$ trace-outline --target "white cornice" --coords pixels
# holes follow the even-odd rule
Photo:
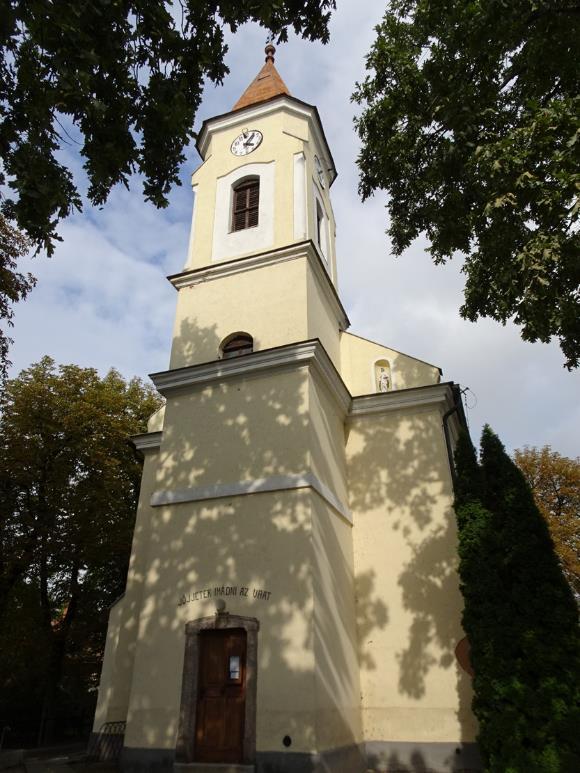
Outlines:
[[[306,254],[308,242],[299,242],[280,249],[260,253],[243,258],[215,263],[204,268],[188,270],[166,277],[177,290],[216,279],[275,264],[302,257]]]
[[[347,412],[352,398],[319,339],[315,339],[257,352],[238,357],[151,374],[151,379],[160,393],[164,395],[194,386],[199,386],[235,377],[242,377],[266,371],[285,369],[291,367],[311,367],[318,372],[343,410]]]
[[[205,268],[188,270],[168,277],[168,279],[177,290],[240,273],[258,269],[296,259],[306,258],[313,272],[326,299],[330,305],[338,320],[340,329],[345,330],[350,326],[350,322],[340,301],[330,278],[311,240],[291,244],[283,248],[229,261],[213,264]]]
[[[162,431],[144,433],[130,437],[133,444],[140,451],[159,448],[161,444],[163,433]]]
[[[349,418],[353,419],[364,415],[385,413],[398,410],[427,406],[438,405],[443,409],[449,409],[454,405],[452,392],[449,384],[445,383],[428,386],[362,396],[352,398]]]
[[[201,501],[270,492],[306,489],[312,489],[337,512],[352,525],[352,515],[347,506],[343,504],[330,488],[323,483],[312,473],[273,476],[246,481],[237,481],[229,483],[220,483],[189,488],[154,492],[151,497],[150,504],[155,507],[179,504],[188,502]]]
[[[319,339],[315,339],[257,352],[230,359],[216,361],[150,374],[151,379],[160,393],[166,396],[173,392],[238,377],[244,377],[262,372],[299,367],[310,367],[320,376],[342,411],[352,420],[365,415],[386,413],[392,411],[438,405],[443,412],[454,406],[451,384],[445,383],[356,397],[352,397]],[[157,433],[140,436],[144,448],[153,447],[161,441],[152,440]]]
[[[328,171],[331,185],[336,178],[337,174],[329,147],[321,127],[320,119],[314,106],[309,105],[293,98],[282,95],[275,99],[254,105],[213,118],[207,119],[203,124],[197,139],[197,147],[201,157],[205,159],[211,133],[214,131],[246,124],[250,115],[257,118],[265,116],[282,108],[302,118],[307,119],[316,141],[319,147],[324,149],[329,163]]]

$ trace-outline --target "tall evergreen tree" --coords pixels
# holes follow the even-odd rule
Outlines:
[[[482,434],[480,466],[468,437],[461,438],[456,453],[458,480],[456,503],[460,549],[460,575],[465,604],[463,624],[470,641],[472,665],[475,671],[473,708],[480,724],[479,742],[487,769],[499,773],[566,773],[580,768],[580,744],[576,730],[580,724],[580,642],[577,610],[571,591],[562,574],[546,524],[536,506],[529,486],[495,434],[487,426]]]

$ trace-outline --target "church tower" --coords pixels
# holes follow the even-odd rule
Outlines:
[[[103,758],[119,753],[123,770],[217,770],[262,772],[394,770],[418,758],[436,770],[476,769],[473,719],[469,710],[469,678],[458,666],[454,651],[462,639],[452,510],[452,449],[463,419],[457,386],[442,382],[437,367],[346,332],[350,323],[338,296],[334,216],[329,192],[337,174],[317,109],[292,96],[274,65],[274,46],[267,45],[265,64],[230,112],[204,121],[196,142],[202,162],[191,178],[195,197],[188,255],[183,271],[168,278],[178,293],[169,369],[150,376],[167,403],[149,421],[148,433],[132,439],[145,458],[126,592],[111,610],[94,727],[93,749]]]
[[[329,190],[337,175],[317,109],[292,97],[274,65],[274,46],[266,47],[266,63],[230,112],[203,122],[196,144],[203,162],[192,177],[195,200],[190,243],[185,271],[170,279],[179,292],[170,368],[214,360],[219,347],[227,346],[227,337],[240,333],[251,336],[255,352],[319,337],[335,365],[339,366],[339,333],[349,325],[336,292],[335,225]]]

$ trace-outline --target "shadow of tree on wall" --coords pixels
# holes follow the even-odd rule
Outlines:
[[[380,534],[376,537],[392,547],[381,559],[382,566],[377,572],[399,587],[405,616],[391,616],[391,631],[395,633],[402,628],[407,631],[407,642],[396,651],[399,672],[397,694],[385,696],[385,706],[400,706],[402,696],[407,698],[405,705],[414,705],[429,692],[430,676],[433,671],[453,669],[457,695],[457,716],[463,738],[474,739],[474,727],[470,710],[471,696],[471,680],[457,665],[454,650],[463,633],[460,624],[462,604],[456,571],[457,561],[456,526],[451,504],[452,494],[441,416],[429,407],[418,407],[411,416],[399,411],[382,416],[367,415],[352,422],[349,429],[349,442],[353,441],[354,450],[349,461],[350,502],[355,515],[357,529],[365,529],[365,521],[370,518],[375,527],[378,519]],[[384,770],[425,770],[419,752],[411,767],[388,767]],[[361,666],[369,670],[369,658],[361,658]],[[360,626],[359,631],[362,640],[368,640],[367,632]],[[396,553],[396,544],[401,546],[400,555]]]
[[[119,645],[127,654],[120,666],[127,689],[111,699],[121,717],[128,699],[128,684],[133,681],[126,746],[174,750],[179,709],[186,622],[215,613],[215,588],[237,588],[236,594],[223,597],[230,613],[259,618],[261,627],[258,648],[258,737],[278,738],[271,751],[286,751],[282,741],[286,734],[293,740],[289,751],[316,748],[317,736],[331,726],[343,745],[355,736],[354,702],[359,696],[356,629],[354,617],[352,554],[348,561],[331,560],[344,554],[343,532],[350,527],[343,521],[314,525],[313,493],[306,488],[280,493],[260,493],[149,507],[150,494],[285,475],[301,475],[309,469],[306,369],[296,367],[223,379],[168,394],[163,440],[153,482],[146,481],[151,452],[147,451],[142,503],[138,512]],[[359,623],[370,636],[375,626],[384,627],[389,619],[385,605],[377,598],[373,573],[368,573],[357,585]],[[174,351],[189,360],[195,352],[212,346],[217,355],[219,341],[214,327],[202,328],[186,321],[174,341]],[[314,644],[325,652],[323,666],[317,666],[317,706],[313,699]],[[320,565],[328,558],[328,583],[322,587]],[[253,597],[254,589],[272,594],[266,599]],[[209,598],[195,598],[195,591],[210,590]],[[139,640],[135,661],[131,663],[137,635]],[[249,589],[247,597],[240,596],[241,586]]]
[[[382,599],[375,596],[376,572],[370,570],[355,574],[354,582],[356,611],[356,621],[358,636],[358,655],[359,665],[369,670],[373,670],[377,668],[376,660],[365,646],[372,643],[372,639],[369,638],[374,630],[385,628],[389,621],[388,609]]]
[[[428,765],[422,753],[418,750],[412,752],[407,763],[400,759],[399,754],[393,753],[383,756],[371,756],[368,763],[372,765],[372,769],[380,772],[397,773],[438,773],[433,768]],[[444,761],[445,770],[451,771],[453,773],[479,773],[479,770],[467,768],[461,763],[457,754],[453,754]]]

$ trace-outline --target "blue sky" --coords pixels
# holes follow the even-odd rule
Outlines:
[[[490,423],[509,449],[548,444],[569,457],[579,455],[580,417],[580,374],[564,371],[558,344],[528,344],[521,341],[516,327],[483,320],[475,324],[461,320],[458,313],[462,300],[461,259],[444,266],[433,266],[420,239],[400,259],[390,255],[384,193],[362,204],[357,193],[357,141],[352,120],[356,107],[349,102],[355,81],[364,78],[364,62],[384,5],[341,0],[331,23],[331,41],[327,46],[294,38],[278,48],[275,63],[293,95],[318,107],[339,174],[331,190],[336,219],[340,293],[354,332],[442,367],[444,380],[452,380],[471,390],[467,395],[467,413],[473,437],[477,440],[484,422]],[[13,374],[48,354],[58,362],[97,367],[103,373],[113,366],[127,376],[146,374],[167,368],[176,295],[165,276],[183,269],[189,235],[192,195],[188,179],[200,160],[192,145],[181,171],[182,187],[172,191],[169,209],[158,211],[143,201],[140,180],[135,177],[130,192],[118,187],[101,211],[87,206],[83,214],[72,216],[59,228],[63,240],[52,259],[40,256],[23,266],[38,278],[38,284],[28,300],[17,307],[11,354]],[[231,71],[222,87],[207,86],[195,129],[204,118],[228,111],[261,67],[266,34],[256,26],[246,25],[231,38],[227,62]],[[80,172],[80,160],[71,145],[63,150],[68,162]]]

